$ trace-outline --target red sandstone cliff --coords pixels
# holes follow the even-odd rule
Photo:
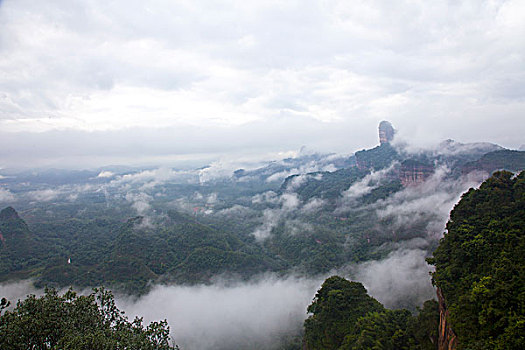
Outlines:
[[[441,288],[437,288],[437,294],[439,306],[440,318],[439,327],[438,350],[455,350],[457,347],[457,338],[450,325],[448,321],[449,312],[446,306],[445,300],[440,289]]]
[[[405,188],[406,187],[412,185],[417,185],[422,183],[433,174],[435,168],[431,165],[424,164],[417,161],[411,160],[406,161],[402,162],[398,175],[399,179]]]

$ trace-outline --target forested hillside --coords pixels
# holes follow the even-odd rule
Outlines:
[[[482,184],[479,189],[472,189],[465,193],[450,215],[445,234],[429,261],[434,265],[433,282],[437,287],[441,305],[433,300],[426,301],[416,316],[405,310],[388,310],[367,294],[365,289],[359,282],[350,282],[338,276],[333,276],[326,280],[308,308],[310,316],[305,323],[304,345],[306,349],[491,349],[521,349],[525,341],[525,171],[516,176],[509,172],[504,171],[496,173]]]
[[[407,310],[388,310],[375,299],[368,295],[366,290],[360,282],[351,282],[339,276],[332,276],[325,281],[307,310],[311,315],[305,322],[304,348],[310,350],[363,350],[367,349],[424,350],[436,349],[439,317],[437,302],[430,300],[425,302],[422,309],[418,309],[418,315],[413,315]]]
[[[466,193],[451,213],[450,219],[447,225],[447,232],[429,261],[436,266],[433,275],[434,284],[442,291],[449,314],[450,325],[457,338],[458,349],[520,349],[525,343],[525,171],[516,176],[508,172],[498,172],[482,184],[480,188]]]

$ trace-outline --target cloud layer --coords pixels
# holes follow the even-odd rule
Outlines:
[[[305,143],[319,150],[351,151],[377,143],[376,123],[389,118],[406,138],[421,143],[447,138],[469,141],[485,140],[516,148],[523,144],[524,125],[521,121],[524,103],[525,8],[520,0],[475,1],[410,1],[393,4],[387,1],[264,1],[191,2],[90,0],[78,3],[62,0],[41,2],[5,0],[0,3],[0,144],[3,166],[19,165],[16,156],[37,157],[43,165],[81,163],[80,157],[87,163],[170,161],[247,149],[255,153],[297,148]]]
[[[172,336],[177,344],[186,350],[267,349],[281,349],[283,344],[300,334],[307,315],[306,310],[326,276],[321,276],[317,278],[279,277],[272,275],[263,275],[246,282],[237,282],[218,279],[212,285],[184,286],[169,286],[157,285],[147,294],[139,298],[119,295],[115,297],[117,305],[131,319],[136,316],[143,317],[146,324],[152,321],[168,319]],[[408,250],[391,254],[386,260],[369,262],[352,268],[358,280],[363,282],[371,295],[388,305],[404,305],[403,301],[420,302],[433,293],[425,267],[421,250]],[[0,296],[5,297],[15,306],[18,299],[22,299],[29,293],[39,295],[43,294],[42,290],[35,289],[28,280],[16,283],[0,284]],[[82,293],[90,293],[87,289]]]
[[[282,279],[270,276],[249,282],[229,285],[219,281],[214,285],[192,287],[170,286],[157,286],[147,295],[137,300],[120,299],[118,305],[129,315],[142,315],[146,322],[168,318],[175,341],[185,349],[251,349],[255,348],[270,349],[279,344],[283,337],[299,333],[306,315],[306,309],[322,281],[292,278]]]

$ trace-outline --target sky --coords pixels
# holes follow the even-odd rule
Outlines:
[[[258,1],[72,0],[0,0],[0,168],[25,167],[89,168],[112,164],[201,164],[217,159],[271,159],[292,155],[303,146],[323,152],[349,153],[378,144],[377,125],[382,119],[391,121],[401,138],[422,147],[449,138],[462,142],[489,141],[515,150],[525,142],[525,0],[408,1],[344,0]]]

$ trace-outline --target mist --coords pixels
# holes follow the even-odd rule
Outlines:
[[[391,229],[395,230],[405,226],[419,222],[426,221],[427,238],[434,240],[441,238],[450,212],[454,206],[460,199],[462,194],[470,188],[478,187],[484,179],[488,178],[488,174],[484,172],[475,172],[456,178],[449,177],[450,169],[444,165],[436,168],[433,174],[422,183],[415,186],[410,186],[390,196],[371,205],[369,209],[373,209],[379,219],[393,219],[393,225],[391,225]]]
[[[228,283],[219,281],[212,285],[203,285],[191,287],[179,286],[156,286],[147,295],[136,300],[119,297],[117,305],[129,315],[143,316],[146,322],[163,319],[168,319],[175,342],[186,350],[199,349],[273,349],[290,336],[300,335],[303,322],[306,317],[306,308],[311,302],[316,291],[322,283],[322,279],[310,279],[291,277],[281,279],[274,276],[264,276],[246,283]]]
[[[425,258],[428,257],[428,252],[424,249],[413,247],[425,242],[416,240],[406,244],[401,248],[392,252],[384,260],[368,261],[360,264],[351,268],[353,277],[365,286],[371,295],[377,299],[388,308],[403,308],[414,309],[414,306],[421,306],[425,300],[435,298],[435,291],[431,283],[430,273],[433,268],[426,263]]]
[[[143,318],[145,324],[164,319],[168,320],[171,336],[175,343],[185,350],[260,349],[270,350],[275,349],[301,335],[304,321],[308,316],[306,310],[323,282],[329,275],[338,274],[363,283],[370,294],[386,305],[392,307],[406,306],[404,300],[408,298],[419,303],[433,296],[433,290],[428,277],[423,275],[423,252],[418,249],[392,253],[387,259],[349,266],[322,276],[308,277],[289,276],[285,277],[268,274],[257,276],[248,281],[237,281],[219,278],[209,285],[186,286],[174,285],[155,285],[145,296],[137,297],[115,293],[116,304],[130,320],[137,316]],[[0,297],[6,297],[14,307],[18,299],[24,299],[27,294],[42,295],[44,290],[34,288],[30,280],[13,283],[0,284]],[[80,294],[88,294],[90,289],[80,289]]]
[[[306,310],[324,278],[306,278],[292,277],[280,278],[274,275],[262,275],[254,278],[248,282],[230,281],[218,279],[212,285],[184,286],[155,285],[149,293],[139,298],[119,294],[115,295],[116,304],[128,318],[143,317],[145,325],[155,321],[167,319],[170,327],[170,333],[175,343],[185,350],[232,349],[276,349],[286,342],[301,334],[304,320],[307,316]],[[29,294],[42,295],[44,290],[34,288],[30,280],[14,283],[0,284],[0,297],[5,297],[11,301],[11,308],[16,305],[17,300],[23,299]],[[79,292],[86,295],[89,291],[84,289]]]

